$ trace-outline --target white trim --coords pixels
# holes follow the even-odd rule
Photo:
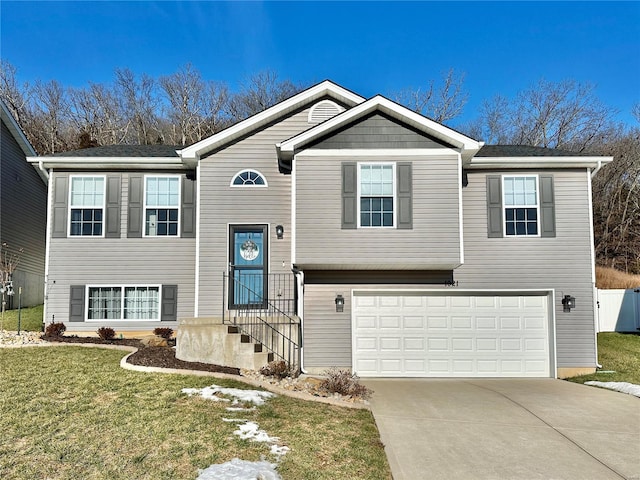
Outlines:
[[[464,231],[463,208],[463,184],[462,186],[463,179],[462,156],[458,152],[458,178],[459,206],[458,210],[459,218],[459,243],[460,261],[460,265],[464,265]]]
[[[291,179],[291,232],[290,236],[291,260],[291,268],[296,263],[297,233],[297,204],[296,206],[297,198],[297,167],[296,162],[292,162]]]
[[[195,268],[195,282],[194,313],[194,317],[199,317],[199,302],[200,280],[200,219],[201,215],[200,176],[200,172],[201,168],[199,163],[196,167],[196,237]]]
[[[473,157],[467,168],[474,169],[499,168],[525,168],[529,169],[538,168],[596,168],[603,163],[608,163],[614,159],[610,157],[583,156],[579,157],[557,156],[544,156],[546,157],[534,156],[522,157]]]
[[[264,175],[259,171],[255,169],[250,168],[246,168],[237,172],[232,178],[230,182],[229,186],[233,188],[264,188],[268,187],[268,183],[265,175]],[[261,184],[255,184],[245,183],[238,185],[234,184],[235,180],[242,174],[246,172],[253,173],[258,175],[263,180],[264,184],[260,185]]]
[[[356,195],[357,211],[357,229],[397,229],[397,212],[398,208],[397,195],[397,187],[396,166],[396,162],[357,162],[357,191]],[[361,226],[361,166],[392,166],[392,179],[393,193],[391,197],[393,200],[393,225],[389,226],[379,225],[381,226]],[[367,195],[373,197],[389,198],[389,195],[373,195]]]
[[[47,205],[46,228],[45,251],[45,261],[44,284],[43,322],[45,325],[47,321],[48,301],[48,296],[50,288],[49,283],[50,256],[51,244],[52,216],[53,190],[53,181],[47,182]],[[48,172],[49,178],[51,178],[52,172]]]
[[[332,82],[326,80],[275,105],[210,137],[183,149],[179,153],[184,161],[197,161],[205,154],[242,136],[249,131],[269,123],[278,117],[288,112],[292,112],[301,106],[314,100],[327,97],[335,98],[349,104],[359,104],[365,101],[364,98],[339,86]]]
[[[163,295],[162,285],[156,284],[87,284],[85,288],[84,322],[92,323],[97,322],[113,321],[118,322],[122,321],[139,322],[160,322],[162,315],[162,293]],[[158,317],[153,319],[138,319],[124,318],[125,298],[125,292],[126,288],[158,288]],[[89,319],[88,317],[90,297],[89,296],[89,292],[90,288],[120,288],[121,292],[120,297],[120,318],[108,319]]]
[[[503,233],[503,238],[532,238],[541,237],[540,199],[541,201],[540,190],[539,174],[510,174],[506,173],[501,175],[502,205],[502,219],[503,223],[502,227]],[[523,208],[525,209],[533,207],[525,204],[521,205],[506,205],[505,198],[505,178],[535,178],[536,186],[536,229],[537,233],[534,235],[513,233],[513,235],[507,235],[506,221],[506,208],[512,208],[516,209]],[[516,220],[514,218],[514,230]]]
[[[181,238],[182,214],[182,178],[180,175],[172,174],[147,174],[143,176],[143,203],[142,226],[142,238]],[[147,207],[147,180],[152,178],[175,178],[178,182],[178,203],[176,207],[172,206],[157,206]],[[176,235],[150,235],[146,233],[146,214],[147,208],[161,210],[165,209],[170,210],[177,209],[178,213],[177,231]]]
[[[107,182],[106,175],[86,173],[88,174],[71,174],[68,178],[68,185],[67,226],[67,238],[75,239],[76,238],[105,238],[106,224],[106,210]],[[103,181],[103,192],[102,194],[103,200],[101,208],[102,210],[102,222],[101,235],[71,235],[71,222],[72,224],[71,212],[74,208],[82,210],[89,209],[96,209],[96,206],[76,206],[72,205],[73,181],[74,178],[101,178]]]
[[[378,110],[383,112],[407,124],[454,146],[463,150],[463,155],[470,158],[478,152],[483,144],[432,120],[408,109],[379,95],[377,95],[362,103],[334,117],[283,142],[276,144],[277,149],[286,154],[293,154],[297,149],[315,139],[325,135],[356,119]]]
[[[420,157],[431,156],[450,156],[459,155],[459,151],[449,148],[435,148],[431,149],[423,148],[399,149],[307,149],[295,154],[296,159],[307,157],[411,157],[416,156]]]
[[[602,368],[598,360],[599,356],[598,351],[598,343],[597,335],[600,330],[599,319],[599,309],[598,305],[596,281],[595,264],[596,259],[595,256],[594,231],[593,212],[592,183],[592,175],[587,170],[586,174],[587,178],[588,202],[589,232],[590,236],[591,273],[593,310],[594,314],[594,328],[595,364],[597,368]]]
[[[74,157],[61,157],[27,157],[27,161],[32,164],[41,163],[46,168],[77,168],[102,170],[107,169],[148,169],[185,170],[185,167],[179,157],[88,157],[84,156]]]

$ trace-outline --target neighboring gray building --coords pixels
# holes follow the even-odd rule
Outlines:
[[[36,168],[26,161],[26,157],[34,157],[36,153],[19,126],[4,103],[0,100],[0,108],[2,128],[0,147],[0,241],[7,244],[10,252],[16,252],[23,248],[19,265],[13,276],[15,295],[9,298],[8,308],[18,306],[18,288],[23,287],[22,306],[41,305],[44,300],[44,277],[46,228],[47,180],[46,172]]]
[[[234,318],[250,330],[252,323],[279,321],[269,335],[281,339],[283,316],[301,322],[302,369],[314,374],[333,366],[353,369],[360,376],[418,377],[493,376],[555,377],[596,370],[597,358],[594,313],[595,280],[590,178],[611,157],[595,157],[540,148],[485,145],[378,95],[367,100],[327,80],[190,147],[104,147],[30,159],[41,164],[50,178],[46,321],[63,321],[73,331],[93,331],[104,325],[123,331],[150,330],[159,325],[177,328],[179,319]],[[565,305],[571,296],[576,306]]]

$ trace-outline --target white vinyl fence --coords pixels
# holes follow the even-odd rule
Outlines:
[[[598,318],[598,332],[637,332],[640,328],[640,288],[635,289],[623,289],[607,290],[597,289],[597,294],[598,308],[597,312]]]

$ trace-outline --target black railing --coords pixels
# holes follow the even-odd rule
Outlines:
[[[266,348],[277,358],[286,362],[292,367],[297,369],[300,365],[299,359],[301,342],[300,324],[296,317],[297,301],[295,278],[292,274],[263,274],[247,273],[234,269],[229,273],[223,273],[224,300],[222,310],[223,323],[238,327],[239,331]]]

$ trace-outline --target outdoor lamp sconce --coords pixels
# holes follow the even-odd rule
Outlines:
[[[335,297],[336,312],[343,312],[344,310],[344,303],[345,301],[343,296],[339,294]]]
[[[277,239],[283,239],[284,231],[284,227],[281,225],[277,225],[275,229]]]
[[[570,312],[572,308],[575,308],[575,298],[569,295],[564,295],[563,300],[562,298],[563,310],[565,312]]]

